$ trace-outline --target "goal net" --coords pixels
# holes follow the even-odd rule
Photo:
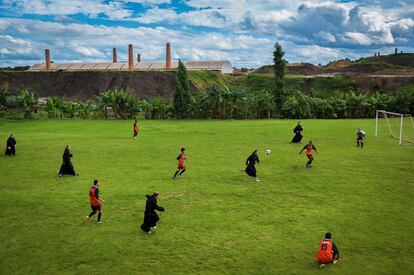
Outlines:
[[[383,110],[376,110],[376,123],[375,136],[383,136],[388,135],[398,140],[400,145],[410,144],[414,144],[414,122],[412,116],[409,114],[405,114],[390,112]]]

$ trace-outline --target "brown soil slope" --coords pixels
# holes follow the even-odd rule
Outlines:
[[[15,94],[23,88],[28,88],[35,92],[39,97],[46,97],[54,95],[74,100],[78,100],[91,99],[98,94],[107,90],[116,88],[125,90],[129,93],[142,99],[146,99],[158,96],[165,98],[171,98],[175,89],[175,72],[78,72],[61,72],[0,72],[0,88],[7,88],[10,93]]]

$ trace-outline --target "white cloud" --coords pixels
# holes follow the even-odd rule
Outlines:
[[[121,2],[112,2],[106,3],[101,0],[86,0],[88,1],[80,0],[55,0],[51,1],[47,0],[3,0],[3,6],[10,10],[18,14],[56,15],[62,15],[83,14],[92,17],[96,17],[100,14],[104,14],[111,19],[120,19],[128,17],[133,13],[129,10],[125,9]]]

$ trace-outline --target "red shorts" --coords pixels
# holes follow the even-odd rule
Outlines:
[[[186,167],[184,163],[179,163],[178,165],[178,169],[182,170],[185,169],[186,169]]]

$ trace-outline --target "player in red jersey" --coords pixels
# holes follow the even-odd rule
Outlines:
[[[318,154],[316,147],[314,145],[311,140],[310,140],[308,144],[307,143],[299,153],[299,154],[303,153],[301,152],[306,149],[306,154],[309,160],[308,161],[305,166],[307,168],[311,168],[312,166],[313,159],[314,159],[312,155],[312,150],[313,150]]]
[[[325,234],[325,239],[321,241],[319,246],[319,250],[316,256],[317,261],[320,265],[320,269],[321,268],[325,267],[325,264],[330,263],[336,264],[338,262],[339,258],[339,251],[334,242],[333,244],[332,238],[332,234],[329,232]]]
[[[186,171],[186,167],[184,161],[186,160],[185,153],[184,155],[185,148],[181,148],[181,150],[180,155],[176,158],[178,161],[178,168],[173,177],[172,178],[174,181],[176,178],[176,176],[181,177],[182,174]]]
[[[137,123],[137,119],[136,118],[133,126],[133,130],[134,134],[133,135],[134,139],[136,139],[139,131],[139,128]]]
[[[102,206],[104,202],[104,200],[99,197],[99,192],[98,185],[99,187],[99,182],[98,180],[94,180],[93,185],[90,189],[89,194],[90,199],[90,203],[92,211],[86,218],[88,220],[94,215],[98,212],[98,218],[97,223],[99,224],[103,223],[101,222],[102,210]]]

